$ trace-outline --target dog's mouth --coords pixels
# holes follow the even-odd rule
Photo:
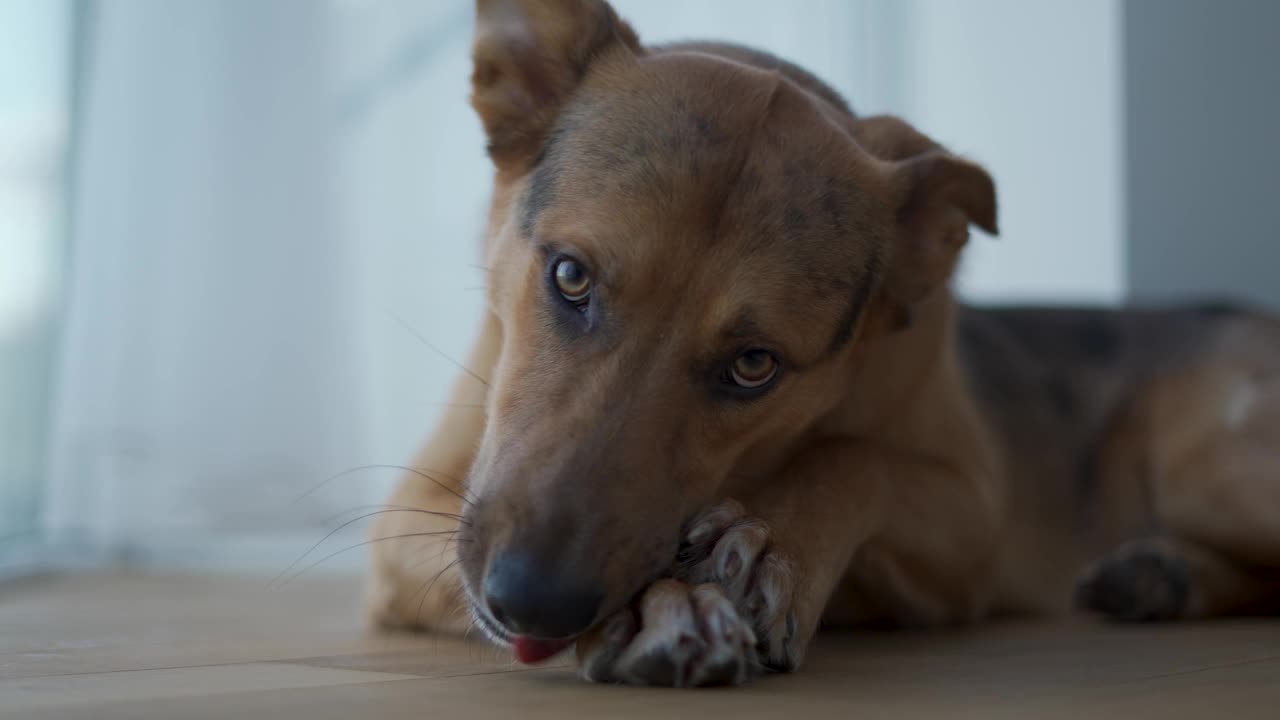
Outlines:
[[[511,632],[491,617],[487,611],[472,599],[468,598],[472,614],[476,624],[493,642],[511,648],[516,660],[524,664],[537,664],[558,655],[574,643],[577,637],[557,638],[540,638],[528,635],[518,635]]]
[[[564,650],[573,643],[573,639],[549,639],[535,638],[531,636],[516,636],[512,643],[512,650],[517,661],[526,664],[535,664],[550,659]]]

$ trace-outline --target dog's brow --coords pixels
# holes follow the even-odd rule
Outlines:
[[[757,339],[761,337],[762,330],[759,324],[755,319],[754,313],[749,308],[742,311],[724,328],[723,335],[727,338],[737,340]]]
[[[562,124],[554,129],[548,138],[536,161],[528,189],[523,199],[523,204],[520,210],[520,230],[523,237],[531,238],[539,215],[550,205],[554,198],[555,188],[560,171],[556,150],[566,131]]]

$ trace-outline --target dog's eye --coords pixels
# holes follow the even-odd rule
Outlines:
[[[773,380],[778,370],[778,362],[774,356],[765,350],[751,350],[736,358],[729,370],[728,375],[733,384],[746,389],[753,389],[763,387]]]
[[[563,259],[556,262],[553,271],[553,278],[558,291],[568,301],[577,305],[585,304],[591,293],[591,280],[584,268],[576,261],[569,259]]]

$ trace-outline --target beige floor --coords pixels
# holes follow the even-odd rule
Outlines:
[[[593,686],[579,683],[565,665],[530,669],[513,665],[505,654],[479,644],[438,638],[370,635],[359,628],[356,581],[339,578],[307,578],[273,589],[260,579],[117,576],[38,579],[0,586],[0,718],[133,718],[270,718],[320,720],[327,718],[760,717],[969,717],[1280,718],[1280,622],[1226,622],[1177,627],[1107,627],[1090,623],[1002,625],[951,633],[885,633],[822,637],[801,674],[768,678],[745,689],[682,691]]]

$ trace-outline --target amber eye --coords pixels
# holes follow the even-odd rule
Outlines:
[[[562,259],[555,264],[553,271],[554,282],[561,295],[569,302],[581,305],[587,301],[591,293],[591,280],[583,267],[575,261],[570,259]]]
[[[776,376],[778,369],[778,363],[775,357],[767,351],[761,350],[751,350],[739,356],[733,363],[728,373],[731,381],[740,387],[748,389],[759,388],[769,383]]]

